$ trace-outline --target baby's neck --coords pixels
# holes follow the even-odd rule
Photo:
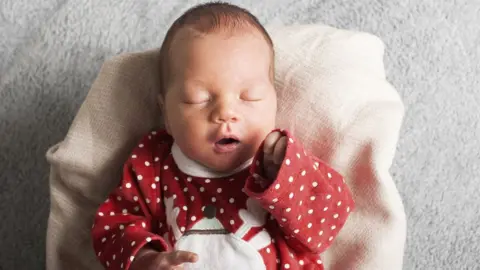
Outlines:
[[[175,142],[172,146],[172,155],[175,162],[179,169],[184,173],[191,176],[205,178],[220,178],[229,176],[239,172],[251,165],[253,158],[248,160],[240,166],[233,171],[224,173],[218,172],[199,163],[187,157],[180,149]]]

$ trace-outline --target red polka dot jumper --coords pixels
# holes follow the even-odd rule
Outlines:
[[[285,157],[275,181],[263,179],[263,151],[258,151],[250,166],[239,172],[226,177],[201,177],[189,175],[180,170],[172,153],[173,140],[165,131],[155,131],[146,135],[135,148],[124,166],[122,181],[99,208],[92,229],[94,249],[98,258],[107,269],[128,269],[137,252],[146,245],[160,251],[185,250],[197,253],[200,259],[196,264],[184,264],[184,269],[323,269],[321,255],[331,244],[343,226],[354,207],[351,193],[340,175],[314,156],[309,155],[288,131],[281,132],[289,138]]]

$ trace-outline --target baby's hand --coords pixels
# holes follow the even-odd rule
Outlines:
[[[271,133],[266,137],[263,150],[264,152],[264,172],[266,177],[270,180],[274,180],[277,176],[278,172],[285,157],[287,144],[287,137],[281,134],[281,133],[277,131]]]
[[[185,251],[160,252],[150,249],[142,249],[136,257],[137,257],[133,262],[130,268],[132,270],[179,270],[183,269],[183,263],[195,263],[198,259],[198,255],[194,253]]]

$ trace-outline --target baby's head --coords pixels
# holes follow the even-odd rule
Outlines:
[[[262,142],[275,125],[277,105],[276,94],[274,87],[274,53],[272,41],[263,27],[254,16],[244,9],[226,3],[209,3],[192,8],[175,21],[167,33],[161,49],[161,90],[159,101],[163,111],[166,128],[185,155],[201,164],[219,172],[231,171],[252,158]]]

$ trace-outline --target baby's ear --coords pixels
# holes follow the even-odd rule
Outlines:
[[[167,133],[171,135],[170,130],[168,118],[167,113],[166,115],[165,100],[164,102],[165,97],[161,94],[160,94],[158,95],[157,96],[157,102],[160,109],[162,115],[161,116],[163,119],[164,127],[167,132]]]

